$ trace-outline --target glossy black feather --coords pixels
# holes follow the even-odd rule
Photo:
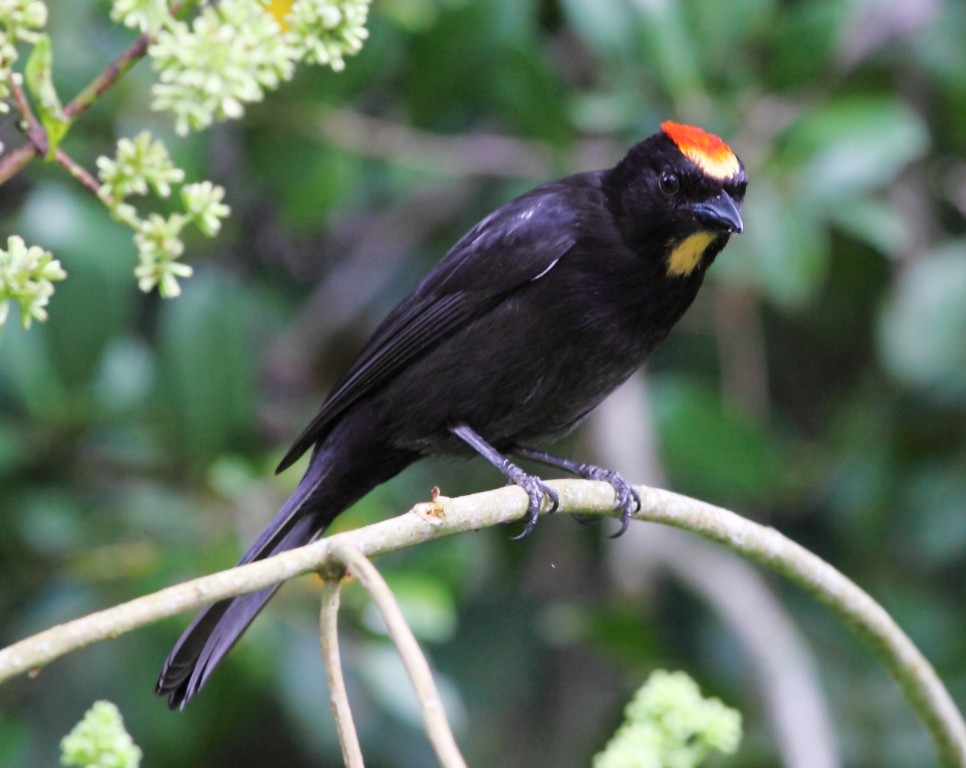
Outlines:
[[[565,179],[541,187],[514,200],[484,219],[458,241],[439,264],[426,276],[418,288],[382,322],[355,361],[335,386],[318,413],[283,458],[276,471],[281,472],[293,463],[310,447],[325,435],[329,425],[347,406],[376,389],[411,361],[453,332],[488,312],[510,292],[551,270],[574,244],[577,214],[570,202]]]

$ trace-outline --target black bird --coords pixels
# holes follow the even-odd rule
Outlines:
[[[384,320],[277,467],[282,472],[311,447],[311,461],[298,487],[238,564],[249,563],[310,542],[352,503],[420,458],[432,454],[480,454],[530,496],[523,536],[531,530],[546,499],[554,509],[557,495],[536,476],[524,472],[505,457],[514,454],[591,479],[605,480],[613,486],[624,529],[639,499],[626,481],[614,472],[549,456],[530,446],[568,433],[643,362],[692,302],[710,265],[733,233],[742,232],[740,209],[747,183],[743,165],[722,140],[695,127],[665,121],[659,132],[634,146],[613,169],[576,174],[543,185],[505,204],[465,234],[407,298]],[[172,709],[185,707],[278,587],[216,603],[200,612],[178,641],[165,664],[156,688]]]

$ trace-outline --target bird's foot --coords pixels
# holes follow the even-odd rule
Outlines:
[[[580,466],[578,474],[585,479],[606,482],[613,487],[616,499],[615,508],[621,510],[621,528],[610,538],[617,538],[626,532],[632,515],[641,509],[641,499],[637,491],[618,472],[591,465],[584,464]]]
[[[536,524],[545,500],[549,501],[548,515],[554,513],[559,507],[559,496],[557,492],[538,477],[527,473],[512,463],[507,462],[504,468],[505,474],[512,483],[520,487],[527,493],[529,500],[527,514],[524,520],[524,527],[522,531],[510,539],[519,541],[531,533]]]
[[[548,513],[552,513],[559,508],[559,497],[556,491],[545,483],[538,477],[527,473],[504,456],[479,435],[468,424],[460,424],[452,428],[453,434],[465,442],[501,472],[508,481],[519,486],[527,493],[529,501],[523,531],[512,539],[517,540],[524,538],[533,530],[546,499],[551,503]]]
[[[585,479],[606,482],[614,488],[616,504],[614,508],[620,510],[621,528],[612,538],[620,537],[627,529],[632,515],[641,509],[641,500],[639,494],[619,473],[589,464],[585,464],[552,456],[542,451],[518,445],[514,452],[521,456],[551,466],[559,468]],[[575,516],[577,520],[583,524],[596,522],[597,518],[582,516]]]

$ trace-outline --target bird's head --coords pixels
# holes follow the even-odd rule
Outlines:
[[[633,147],[619,164],[607,174],[605,185],[611,207],[622,233],[629,244],[643,256],[652,257],[657,253],[664,261],[668,276],[681,277],[689,275],[703,261],[705,267],[722,248],[731,234],[741,233],[743,226],[740,210],[748,181],[742,163],[723,140],[697,127],[666,121],[659,132]]]

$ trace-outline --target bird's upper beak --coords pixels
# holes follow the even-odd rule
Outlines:
[[[743,224],[737,204],[727,192],[723,190],[711,200],[695,204],[693,210],[696,217],[701,223],[708,225],[715,229],[723,229],[730,233],[737,234],[743,232]]]

